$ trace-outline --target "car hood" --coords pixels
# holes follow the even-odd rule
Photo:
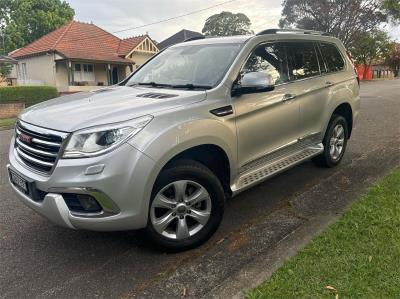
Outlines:
[[[27,109],[20,114],[19,119],[28,123],[42,127],[67,132],[71,132],[88,127],[125,121],[138,117],[156,113],[168,109],[175,109],[180,106],[189,105],[206,99],[206,91],[197,91],[140,87],[133,87],[119,86],[91,92],[80,93],[64,96],[38,104]]]

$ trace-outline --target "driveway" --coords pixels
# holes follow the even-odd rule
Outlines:
[[[293,254],[308,242],[313,235],[324,228],[344,211],[348,205],[378,179],[400,165],[400,80],[391,81],[371,82],[362,85],[362,108],[359,121],[354,131],[343,163],[337,169],[323,169],[315,167],[311,162],[298,166],[250,190],[227,202],[225,216],[221,227],[213,238],[200,248],[180,254],[166,254],[148,246],[136,232],[101,233],[69,230],[57,227],[42,218],[18,201],[7,184],[6,168],[8,147],[12,131],[0,131],[0,298],[44,298],[53,297],[62,298],[103,297],[108,298],[151,297],[155,298],[168,297],[231,297],[240,294],[241,290],[252,286],[266,278],[284,259]]]

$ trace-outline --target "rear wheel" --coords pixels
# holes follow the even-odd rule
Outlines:
[[[224,192],[220,182],[216,176],[205,166],[197,162],[189,160],[183,160],[161,172],[154,187],[149,212],[149,219],[147,229],[147,234],[153,242],[167,250],[178,251],[193,248],[203,243],[211,237],[218,227],[222,219],[223,214],[224,196]]]
[[[349,134],[347,122],[345,118],[339,115],[333,115],[330,122],[326,133],[323,142],[324,148],[324,152],[318,156],[312,159],[318,166],[327,167],[331,168],[337,166],[341,161],[344,155],[347,146],[347,142]]]

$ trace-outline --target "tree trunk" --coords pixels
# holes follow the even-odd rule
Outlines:
[[[364,69],[363,70],[363,80],[367,80],[368,68],[368,64],[365,62],[363,65]]]

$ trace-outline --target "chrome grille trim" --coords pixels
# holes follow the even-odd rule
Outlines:
[[[38,144],[50,146],[59,147],[61,146],[61,143],[57,143],[51,142],[46,141],[35,138],[33,138],[32,141],[33,142]]]
[[[41,155],[52,157],[57,157],[59,153],[47,152],[40,150],[34,148],[27,145],[23,143],[18,139],[16,139],[17,144],[21,147],[28,151]]]
[[[54,166],[54,163],[45,162],[38,159],[32,157],[28,155],[23,152],[18,148],[16,148],[17,153],[24,158],[34,163],[45,166],[52,167]]]
[[[68,137],[68,133],[51,130],[31,125],[19,120],[16,125],[15,136],[14,152],[17,159],[22,165],[36,172],[46,175],[50,175],[54,168],[59,158],[63,145],[64,140]]]

